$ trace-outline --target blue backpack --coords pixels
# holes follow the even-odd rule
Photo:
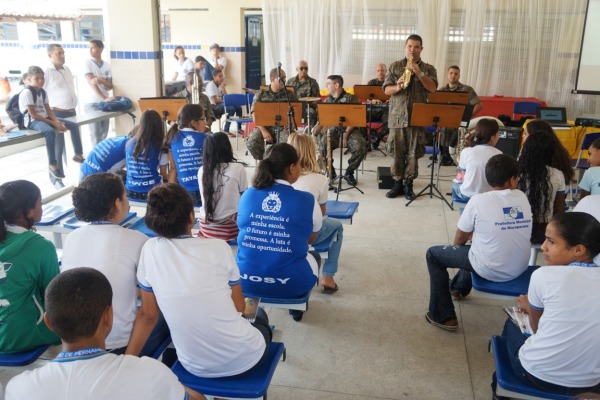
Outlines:
[[[98,104],[98,108],[102,111],[125,111],[129,110],[132,106],[131,100],[126,97],[120,96],[116,96],[115,100],[111,101],[103,101]]]

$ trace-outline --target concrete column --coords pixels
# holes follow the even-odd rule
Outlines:
[[[114,94],[128,97],[134,102],[137,116],[141,114],[138,108],[137,100],[141,97],[153,97],[161,95],[161,68],[162,54],[159,44],[159,27],[158,23],[159,5],[159,0],[105,0],[104,15],[104,22],[106,43],[103,58],[108,59],[111,64],[113,76]],[[132,129],[131,118],[123,116],[117,119],[115,127],[116,134],[125,134]]]

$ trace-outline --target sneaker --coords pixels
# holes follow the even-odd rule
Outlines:
[[[448,153],[448,155],[444,154],[446,155],[442,155],[440,165],[443,166],[456,166],[456,164],[452,158]]]
[[[439,328],[449,331],[456,331],[458,328],[458,322],[456,318],[453,318],[449,319],[442,323],[435,322],[431,317],[429,313],[426,313],[425,316],[427,322]]]
[[[56,167],[52,168],[52,166],[49,166],[49,172],[54,178],[61,179],[65,178],[65,176],[63,172],[60,168]]]
[[[82,155],[76,155],[72,158],[73,160],[74,161],[78,163],[83,163],[85,159]]]
[[[465,296],[464,296],[458,291],[452,290],[454,291],[450,291],[451,297],[453,301],[459,301],[465,298]]]
[[[61,189],[65,188],[65,186],[62,181],[63,180],[56,180],[54,184],[54,188],[57,190],[61,190]]]

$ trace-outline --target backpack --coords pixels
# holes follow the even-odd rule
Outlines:
[[[21,91],[10,98],[5,107],[5,110],[10,119],[13,123],[18,125],[19,129],[25,129],[27,128],[24,123],[24,113],[21,113],[19,106],[19,99]],[[32,92],[34,104],[37,100],[37,93],[31,86],[27,86],[22,89],[24,90],[28,89]],[[42,88],[40,92],[45,100],[46,97],[45,92]]]
[[[114,101],[103,101],[98,103],[99,110],[104,111],[124,111],[129,110],[132,106],[131,100],[126,97],[120,96],[116,96]]]

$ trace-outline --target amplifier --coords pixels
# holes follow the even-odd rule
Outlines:
[[[513,157],[517,158],[519,151],[522,133],[522,128],[518,127],[499,127],[499,139],[496,145],[496,147],[504,153]]]
[[[600,115],[586,114],[585,114],[576,118],[575,123],[576,126],[595,127],[600,127]]]
[[[394,181],[391,175],[391,171],[390,167],[378,167],[377,170],[377,176],[378,188],[381,189],[391,189],[394,183]]]

